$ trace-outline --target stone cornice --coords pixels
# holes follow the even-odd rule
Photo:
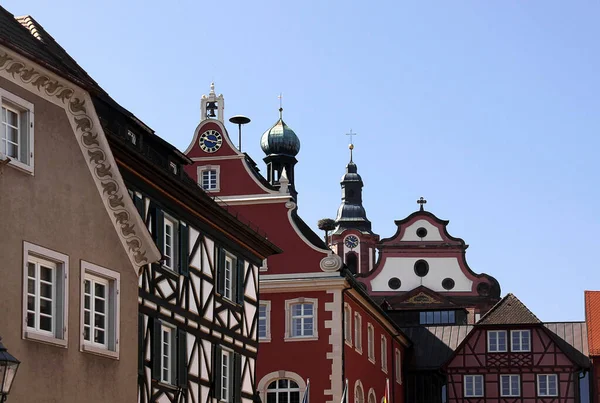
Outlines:
[[[0,76],[64,109],[68,118],[87,165],[109,216],[134,269],[138,273],[141,266],[160,260],[161,256],[127,192],[127,190],[111,151],[89,94],[81,88],[7,49],[0,46]]]

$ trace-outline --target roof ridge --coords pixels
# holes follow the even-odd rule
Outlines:
[[[543,322],[524,304],[512,293],[509,293],[498,302],[487,312],[482,316],[477,324],[479,325],[492,324],[510,324],[514,323],[516,324],[521,323],[542,324]],[[504,319],[498,318],[494,322],[494,317],[502,314],[502,312],[498,313],[501,308],[505,307],[507,305],[514,311],[516,309],[521,310],[521,318],[519,318],[515,315],[509,315],[510,317]],[[515,303],[515,305],[511,305],[511,301]]]

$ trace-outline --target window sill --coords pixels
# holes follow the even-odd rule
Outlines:
[[[358,354],[362,355],[363,353],[363,352],[362,348],[355,348],[355,350]]]
[[[318,336],[302,337],[288,337],[290,336],[284,338],[285,343],[286,342],[296,342],[309,341],[313,341],[318,340]]]
[[[81,344],[81,351],[84,352],[93,354],[104,357],[118,360],[119,358],[119,353],[117,352],[105,349],[99,347],[95,347],[87,344],[83,344],[82,346]]]
[[[259,343],[266,343],[271,342],[271,338],[269,337],[265,337],[267,338],[259,338]]]
[[[169,389],[175,391],[179,391],[180,389],[181,388],[177,386],[172,384],[161,381],[156,380],[152,380],[152,383],[155,383],[160,386],[164,388]]]
[[[495,354],[506,353],[509,351],[505,350],[503,351],[489,351],[486,353],[491,354]]]
[[[7,165],[17,170],[30,175],[34,177],[34,171],[33,167],[20,162],[20,161],[13,159],[12,159],[5,165]]]
[[[386,368],[385,368],[381,368],[382,372],[384,372],[386,375],[388,372]]]
[[[346,340],[345,339],[345,344],[350,347],[352,348],[353,346],[352,341]]]
[[[372,364],[376,364],[376,362],[374,358],[369,357],[368,359]]]
[[[531,353],[531,350],[511,350],[512,353]]]
[[[24,339],[30,340],[32,341],[39,342],[56,346],[67,348],[68,339],[60,339],[50,336],[30,331],[25,331],[24,335]]]

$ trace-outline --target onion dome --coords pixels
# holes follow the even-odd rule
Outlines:
[[[283,109],[280,107],[280,119],[268,130],[261,136],[261,148],[266,155],[285,155],[294,157],[300,152],[300,142],[294,131],[283,122],[281,114]]]

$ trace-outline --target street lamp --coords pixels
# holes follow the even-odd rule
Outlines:
[[[2,343],[0,338],[0,402],[5,402],[11,389],[12,384],[16,374],[20,361],[19,361],[9,353]]]

